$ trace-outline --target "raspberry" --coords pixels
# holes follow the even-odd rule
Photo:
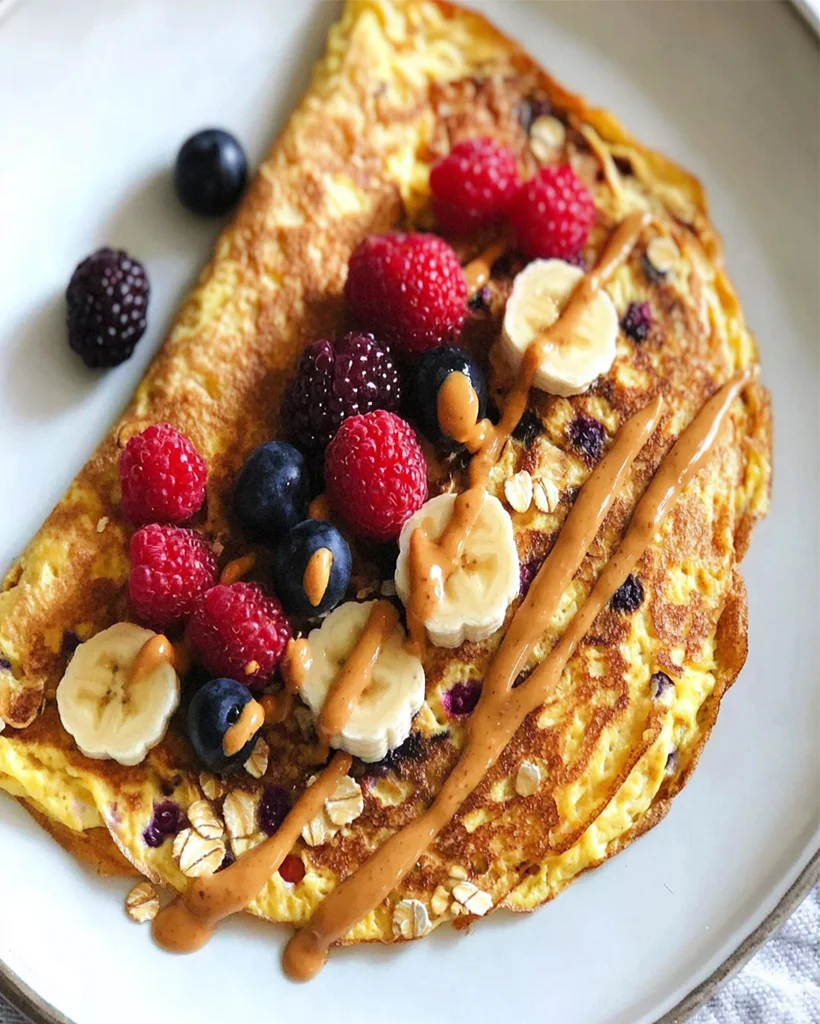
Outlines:
[[[592,196],[570,167],[566,165],[544,167],[531,179],[520,187],[509,206],[509,220],[517,235],[519,246],[530,257],[554,257],[569,260],[577,256],[586,242],[595,217],[595,206]]]
[[[625,334],[634,342],[640,343],[645,340],[654,322],[649,302],[637,303],[633,302],[629,306],[621,321],[621,326]]]
[[[344,422],[326,451],[325,476],[328,499],[331,507],[344,516],[355,531],[368,539],[383,542],[395,539],[406,521],[427,499],[426,463],[413,428],[394,413],[378,410],[363,416],[354,416]]]
[[[369,236],[360,243],[350,258],[345,294],[354,315],[364,327],[392,342],[406,355],[414,355],[453,339],[460,333],[466,314],[467,285],[456,254],[448,244],[434,235],[396,233]]]
[[[102,248],[86,258],[74,270],[66,292],[68,338],[70,346],[90,368],[104,368],[116,366],[128,358],[145,331],[149,284],[143,265],[129,257],[124,251]]]
[[[148,624],[162,628],[190,614],[197,597],[216,583],[218,574],[217,559],[201,535],[192,530],[173,526],[151,524],[140,529],[133,535],[130,545],[131,566],[128,587],[130,605],[136,616]]]
[[[278,870],[280,875],[284,881],[293,884],[298,884],[304,877],[306,873],[306,869],[301,858],[292,854],[288,854],[282,862]]]
[[[399,408],[401,397],[399,373],[391,355],[382,348],[371,334],[351,333],[336,341],[320,340],[313,342],[304,350],[295,375],[287,386],[282,405],[282,421],[298,445],[311,454],[323,451],[345,419],[352,415],[363,414],[379,408],[395,411]]]
[[[214,586],[199,598],[188,621],[186,634],[206,669],[215,676],[230,678],[253,687],[261,687],[269,680],[292,634],[290,626],[277,599],[265,593],[257,583],[238,583]]]
[[[207,472],[205,463],[189,439],[167,424],[154,424],[141,433],[130,438],[120,457],[119,466],[122,494],[122,509],[126,518],[137,526],[149,522],[182,522],[192,517],[200,508],[204,500]]]
[[[507,148],[488,138],[475,138],[460,143],[454,147],[450,154],[437,162],[430,172],[430,185],[437,219],[444,230],[456,234],[463,234],[483,226],[497,222],[502,216],[518,185],[517,167],[514,154]]]

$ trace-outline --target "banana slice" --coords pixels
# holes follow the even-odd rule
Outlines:
[[[511,520],[498,499],[489,494],[484,497],[482,509],[466,541],[462,563],[451,575],[444,586],[442,597],[434,614],[426,623],[427,633],[432,643],[439,647],[454,648],[466,640],[475,642],[490,636],[501,627],[509,604],[519,593],[519,562]],[[433,539],[440,537],[451,516],[456,497],[451,494],[442,494],[426,502],[405,524],[399,538],[399,552],[395,575],[396,591],[406,606],[410,589],[408,560],[411,534],[428,519],[428,535]]]
[[[570,340],[545,354],[535,377],[535,386],[548,393],[563,396],[579,394],[587,390],[596,378],[608,371],[615,359],[618,328],[618,316],[611,299],[605,291],[599,290],[574,325]],[[538,333],[553,324],[565,307],[578,283],[584,275],[580,269],[560,259],[537,259],[530,263],[515,279],[505,312],[501,342],[501,350],[505,359],[513,368],[517,368],[529,346]]]
[[[425,693],[425,677],[421,661],[404,650],[405,631],[398,623],[383,646],[373,668],[372,680],[354,707],[347,724],[330,742],[331,747],[344,750],[367,762],[379,761],[391,750],[401,745],[409,734],[412,719],[422,706]],[[375,601],[365,603],[347,602],[336,608],[308,638],[313,663],[298,693],[318,718],[332,683],[346,662],[366,624]]]
[[[83,754],[93,759],[112,759],[125,766],[136,765],[144,759],[148,751],[164,737],[170,717],[179,705],[180,685],[176,670],[165,661],[160,661],[132,682],[129,669],[142,648],[156,633],[124,621],[104,630],[78,646],[57,689],[56,697],[58,710],[63,725],[72,736]]]

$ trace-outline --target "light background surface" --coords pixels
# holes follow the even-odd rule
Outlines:
[[[88,878],[10,800],[0,802],[0,875],[4,880],[0,926],[0,959],[77,1024],[98,1024],[164,1021],[228,1016],[255,1018],[263,1005],[284,1020],[310,1011],[340,1022],[403,1021],[449,1018],[456,988],[460,1015],[479,1021],[500,1017],[579,1024],[637,1024],[655,1019],[712,972],[775,905],[818,846],[818,700],[815,643],[818,597],[818,151],[817,42],[787,6],[767,3],[591,2],[489,3],[481,6],[567,84],[616,111],[634,132],[696,172],[707,184],[716,223],[725,237],[728,265],[761,346],[764,373],[776,400],[776,478],[773,514],[756,535],[745,569],[750,591],[751,655],[692,782],[662,826],[532,918],[496,916],[466,938],[442,933],[409,949],[344,952],[307,990],[284,983],[277,962],[283,935],[252,921],[232,921],[205,952],[183,961],[160,954],[122,912],[125,884]],[[24,0],[0,24],[0,233],[0,481],[0,564],[8,565],[61,493],[132,392],[219,228],[187,216],[173,200],[167,172],[181,140],[198,127],[216,123],[235,129],[257,161],[303,90],[338,5],[250,0],[135,0],[115,5],[99,0]],[[64,345],[62,291],[77,260],[104,242],[125,247],[147,264],[153,285],[150,331],[129,363],[103,377],[86,372]],[[150,996],[125,999],[135,976],[149,979]],[[242,975],[255,983],[239,991],[224,979]]]

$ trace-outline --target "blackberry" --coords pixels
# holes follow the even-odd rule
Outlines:
[[[594,464],[601,458],[604,449],[605,431],[601,423],[591,416],[578,415],[569,425],[567,429],[567,435],[570,442],[587,464]]]
[[[628,307],[621,321],[621,327],[625,334],[635,343],[640,343],[645,340],[654,322],[649,302],[637,303],[633,302]]]
[[[335,341],[319,340],[309,345],[304,351],[294,376],[287,386],[283,399],[282,418],[294,441],[309,454],[318,454],[330,443],[344,420],[351,416],[379,409],[395,412],[400,408],[401,392],[399,372],[391,354],[378,344],[372,334],[351,333]]]
[[[131,356],[135,346],[145,331],[149,284],[144,267],[121,250],[102,248],[85,259],[75,269],[66,292],[68,338],[70,346],[90,368],[104,368],[116,366]]]
[[[639,579],[630,574],[623,583],[616,591],[610,601],[610,606],[614,612],[624,614],[630,614],[636,611],[644,601],[644,589]]]

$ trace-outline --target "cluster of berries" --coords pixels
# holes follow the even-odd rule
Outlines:
[[[427,498],[427,465],[415,428],[398,413],[406,410],[433,442],[450,448],[453,442],[441,434],[436,413],[437,394],[447,376],[455,370],[466,375],[478,396],[479,416],[486,414],[487,390],[483,372],[457,344],[467,313],[467,285],[459,260],[448,242],[432,234],[394,232],[364,239],[350,257],[344,296],[359,330],[334,340],[318,340],[306,348],[283,398],[282,419],[293,443],[271,442],[253,452],[242,469],[234,495],[234,513],[247,538],[273,547],[272,574],[277,598],[256,583],[219,583],[216,557],[200,533],[184,526],[204,505],[207,476],[205,463],[190,441],[168,425],[159,424],[130,439],[120,459],[123,513],[138,528],[131,541],[130,601],[136,616],[157,628],[184,621],[188,638],[208,671],[257,687],[269,679],[292,632],[285,611],[302,619],[324,614],[342,600],[350,580],[351,557],[345,536],[335,525],[307,516],[320,468],[330,509],[343,528],[375,544],[395,541],[403,525]],[[507,218],[526,255],[574,258],[585,243],[596,211],[591,196],[569,167],[546,167],[526,183],[520,183],[514,154],[490,139],[475,139],[459,144],[431,170],[431,190],[438,219],[443,229],[457,235]],[[331,569],[319,604],[308,601],[303,581],[307,563],[320,547],[331,551]]]

